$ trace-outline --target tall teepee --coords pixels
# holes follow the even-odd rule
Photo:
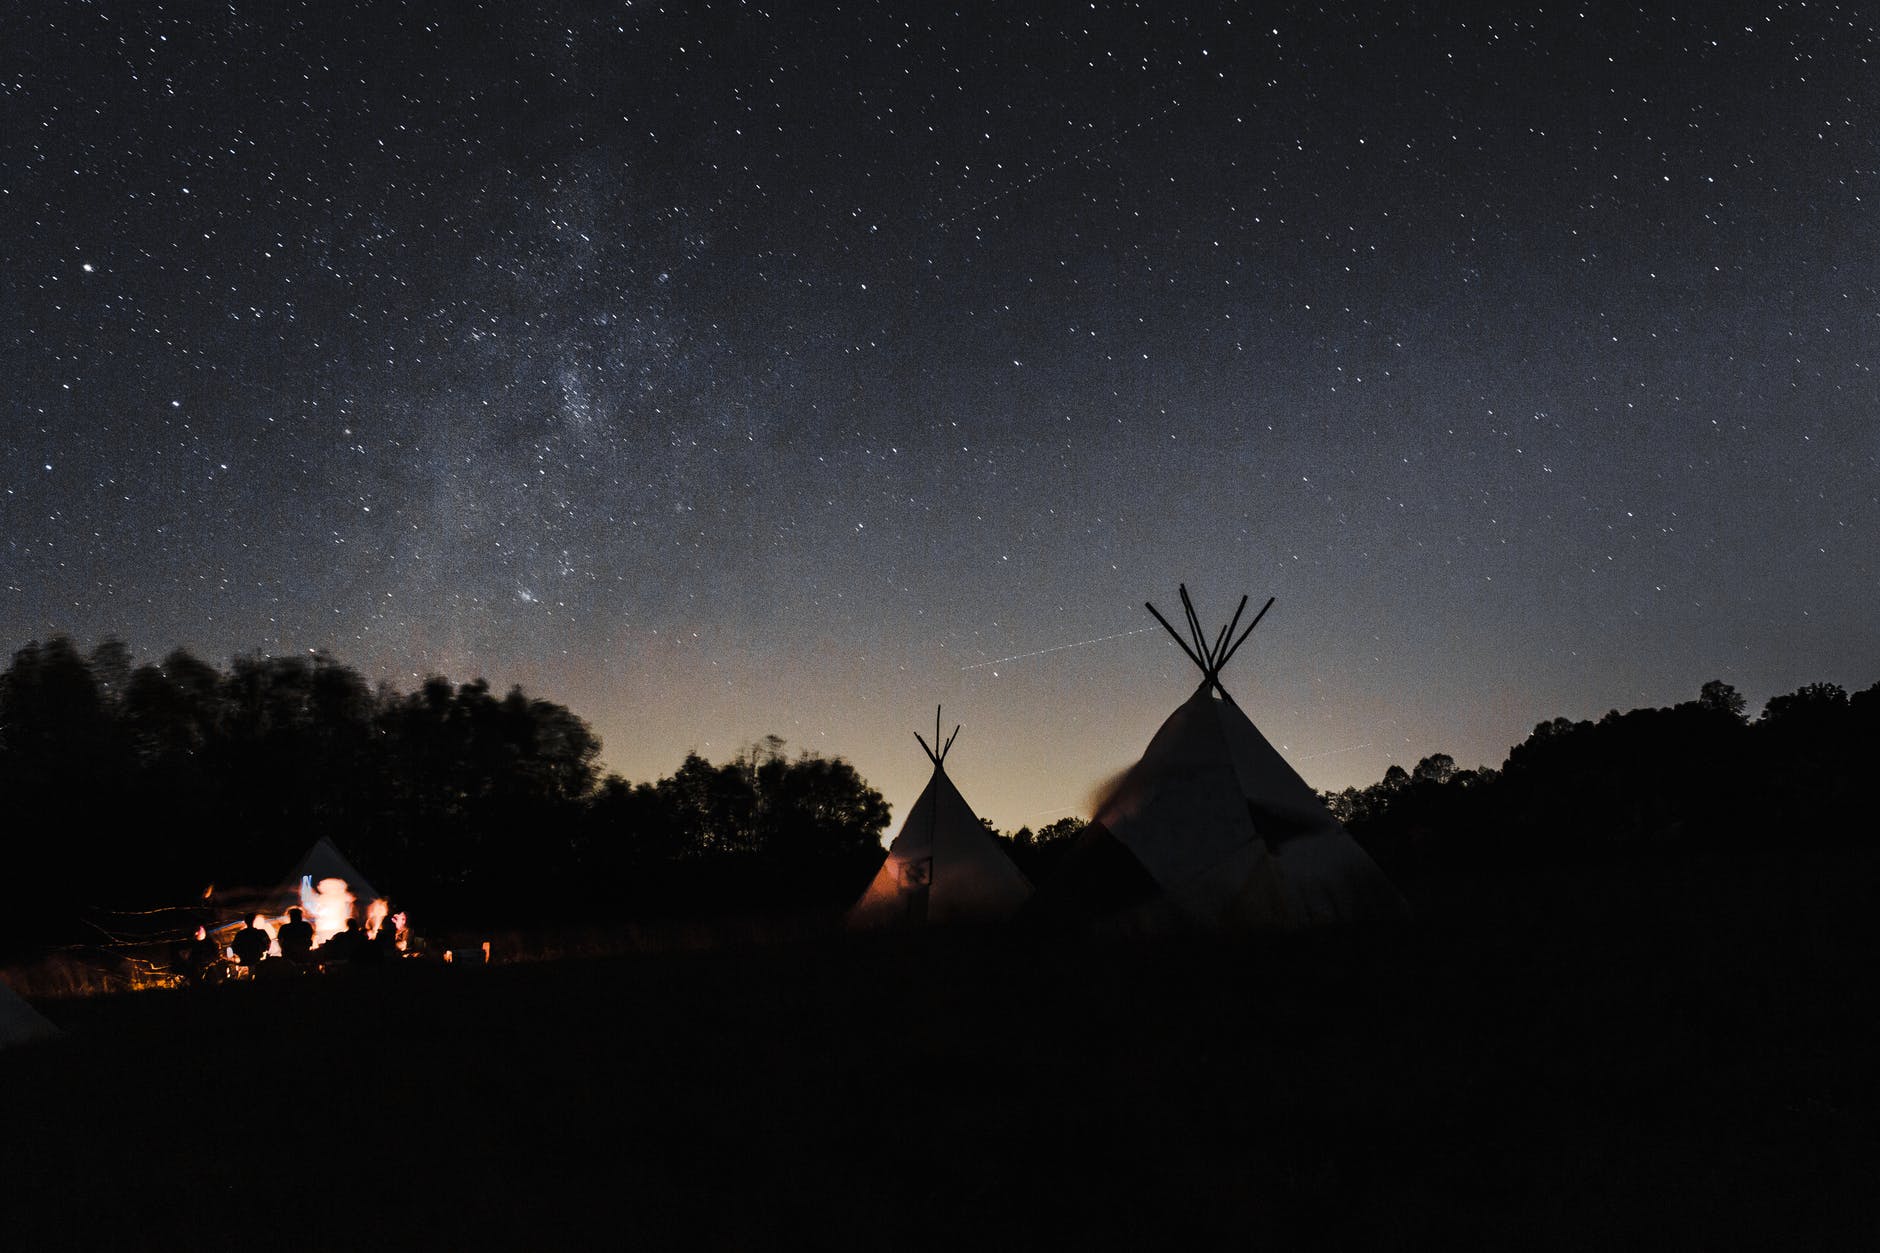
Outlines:
[[[1391,918],[1407,912],[1400,895],[1309,787],[1263,736],[1220,683],[1219,673],[1274,602],[1270,600],[1238,636],[1234,634],[1248,601],[1244,596],[1232,619],[1209,643],[1184,587],[1179,590],[1189,629],[1185,640],[1152,605],[1146,606],[1202,672],[1202,684],[1158,729],[1142,757],[1111,789],[1060,870],[1039,892],[1039,915],[1064,919],[1120,914],[1141,925],[1290,926]]]
[[[937,709],[935,747],[915,734],[934,766],[932,778],[902,824],[877,875],[849,914],[850,926],[861,928],[952,922],[992,922],[1009,917],[1031,895],[1031,884],[1002,850],[951,781],[943,765],[959,728],[942,743]]]

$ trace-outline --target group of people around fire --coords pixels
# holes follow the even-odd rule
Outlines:
[[[389,917],[374,935],[368,935],[357,917],[348,917],[344,927],[316,947],[314,926],[304,918],[303,910],[297,907],[287,910],[287,919],[273,936],[261,926],[264,914],[251,914],[226,947],[234,965],[253,977],[265,963],[303,970],[336,966],[379,966],[395,961],[403,954],[398,944],[398,928]],[[180,971],[194,983],[211,978],[225,960],[223,948],[205,925],[196,926],[193,939],[182,941],[176,954]]]

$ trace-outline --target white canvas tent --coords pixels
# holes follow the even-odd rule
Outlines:
[[[1041,892],[1047,916],[1123,914],[1141,925],[1258,926],[1289,927],[1401,917],[1408,911],[1400,895],[1309,787],[1265,738],[1219,682],[1219,672],[1273,604],[1271,600],[1236,639],[1234,634],[1247,600],[1209,645],[1184,587],[1180,592],[1190,631],[1187,641],[1150,604],[1149,609],[1202,671],[1202,684],[1157,730],[1143,756],[1110,790],[1060,875]]]
[[[0,981],[0,1049],[31,1041],[51,1038],[59,1034],[59,1030],[15,993],[4,981]]]
[[[931,780],[906,817],[877,875],[848,915],[851,927],[862,928],[961,922],[994,922],[1010,917],[1031,894],[1031,884],[1000,847],[948,777],[943,764],[959,728],[941,745],[937,710],[935,748],[915,733],[935,768]]]
[[[289,875],[285,887],[297,893],[304,879],[309,879],[316,886],[325,879],[336,878],[345,881],[362,911],[366,903],[378,898],[380,894],[373,887],[328,838],[323,836],[311,846]]]

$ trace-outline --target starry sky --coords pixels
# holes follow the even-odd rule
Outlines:
[[[1817,679],[1864,687],[1880,677],[1880,89],[1875,20],[1862,4],[1375,4],[457,3],[238,3],[14,4],[0,18],[0,642],[117,634],[148,660],[180,644],[208,657],[318,649],[403,687],[430,672],[525,686],[588,717],[611,767],[638,781],[670,772],[690,748],[720,761],[764,733],[850,760],[904,812],[930,770],[909,731],[966,723],[948,767],[976,809],[1007,829],[1076,813],[1195,685],[1194,669],[1141,608],[1187,582],[1212,628],[1243,593],[1279,599],[1224,680],[1311,784],[1363,784],[1433,751],[1492,766],[1541,719],[1689,699],[1713,677],[1760,701]]]

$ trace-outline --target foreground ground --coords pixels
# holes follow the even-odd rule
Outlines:
[[[7,1248],[591,1247],[856,1248],[1211,1247],[1880,1247],[1880,1013],[1872,858],[1841,853],[1752,864],[1727,859],[1413,884],[1421,921],[1394,934],[1090,944],[989,934],[909,943],[828,941],[467,969],[399,969],[388,976],[54,1002],[44,1007],[68,1032],[57,1044],[0,1053],[0,1160]]]

